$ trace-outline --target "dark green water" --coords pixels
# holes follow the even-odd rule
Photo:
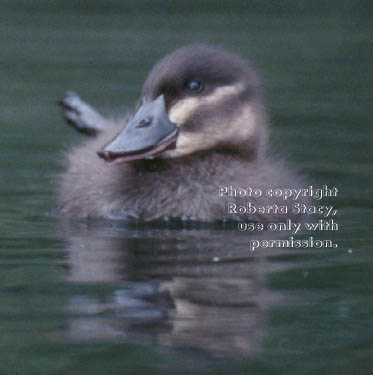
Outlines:
[[[373,9],[369,1],[285,1],[281,2],[239,1],[222,2],[158,1],[1,1],[0,6],[1,131],[0,186],[0,374],[143,374],[147,373],[322,374],[371,374],[373,369],[373,304],[372,223],[373,215],[372,156],[373,37],[372,33]],[[262,73],[276,149],[287,155],[317,185],[338,186],[340,193],[333,203],[338,209],[339,231],[319,235],[339,243],[339,248],[283,251],[263,249],[252,254],[247,249],[248,235],[230,230],[162,230],[142,228],[129,229],[114,223],[65,223],[51,214],[54,203],[53,174],[62,170],[61,153],[83,138],[64,124],[55,103],[68,90],[74,90],[104,113],[118,113],[134,106],[147,72],[157,59],[179,46],[196,41],[222,45],[254,61]]]

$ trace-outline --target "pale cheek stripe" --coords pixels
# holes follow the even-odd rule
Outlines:
[[[181,126],[200,106],[213,104],[218,107],[220,103],[226,99],[226,97],[239,94],[243,90],[243,86],[239,83],[238,85],[226,86],[221,87],[214,90],[209,96],[205,97],[192,97],[181,100],[174,105],[169,111],[169,117],[170,121],[174,123],[178,126]]]
[[[169,113],[169,117],[170,121],[174,123],[178,126],[182,125],[195,111],[196,109],[199,105],[197,98],[189,98],[178,101],[170,110]]]

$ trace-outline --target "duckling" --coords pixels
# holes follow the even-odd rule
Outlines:
[[[268,130],[265,112],[262,103],[259,79],[254,69],[241,58],[220,48],[205,45],[193,44],[176,50],[159,61],[150,72],[143,87],[140,101],[133,115],[114,123],[106,119],[72,92],[60,102],[66,120],[80,131],[94,137],[67,153],[68,169],[60,177],[58,211],[61,215],[75,218],[98,217],[127,220],[190,219],[206,222],[229,220],[278,221],[284,219],[284,213],[272,209],[276,204],[285,207],[288,217],[292,216],[290,202],[283,201],[280,197],[266,196],[265,191],[270,188],[300,188],[304,181],[287,166],[281,158],[270,157],[268,150]],[[253,188],[263,193],[259,196],[219,195],[219,188],[228,186],[232,189],[244,189]],[[231,212],[232,204],[268,208],[264,210]]]

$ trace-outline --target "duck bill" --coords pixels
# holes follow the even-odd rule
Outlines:
[[[164,96],[160,95],[159,97],[149,103],[143,98],[142,104],[131,120],[126,124],[124,128],[114,139],[104,146],[97,152],[98,156],[109,162],[116,164],[141,159],[149,159],[171,148],[175,148],[178,131],[178,128],[169,119],[166,108]]]

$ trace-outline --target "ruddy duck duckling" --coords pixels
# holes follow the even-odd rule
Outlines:
[[[60,103],[66,120],[81,132],[96,136],[68,153],[69,168],[61,177],[60,184],[58,212],[62,215],[74,218],[101,217],[129,220],[133,219],[145,221],[170,218],[191,219],[201,221],[219,221],[223,219],[269,221],[284,220],[284,209],[280,213],[276,206],[288,209],[287,217],[291,217],[291,202],[265,194],[268,189],[300,188],[303,184],[301,179],[285,165],[281,159],[270,157],[267,151],[268,130],[261,100],[259,82],[256,72],[238,56],[210,46],[202,45],[191,45],[176,50],[161,60],[154,66],[145,82],[139,104],[133,116],[116,124],[112,124],[79,98],[75,93],[69,93]],[[242,196],[231,194],[221,194],[226,186],[230,192],[251,188],[262,192],[261,196]],[[266,207],[253,213],[253,209],[243,210],[242,206]]]

